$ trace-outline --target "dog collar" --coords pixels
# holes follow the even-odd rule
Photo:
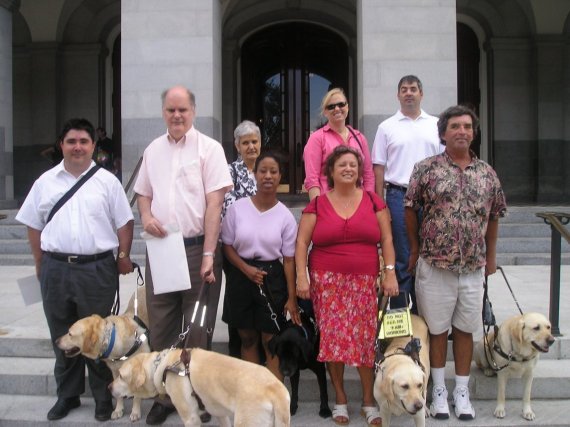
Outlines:
[[[114,346],[116,332],[115,325],[116,324],[112,323],[112,327],[110,339],[107,348],[103,354],[103,355],[99,358],[104,359],[108,358],[112,351]]]
[[[306,329],[303,325],[300,325],[300,327],[302,330],[305,336],[305,339],[308,340],[309,340],[309,335]]]
[[[512,361],[521,363],[522,362],[527,362],[535,358],[536,356],[528,358],[524,358],[520,359],[515,356],[512,352],[508,354],[503,351],[500,346],[497,342],[497,340],[495,340],[493,347],[494,350],[502,357],[506,359],[510,362]]]
[[[148,338],[148,329],[143,321],[139,317],[135,315],[134,318],[135,322],[145,331],[139,336],[137,331],[135,331],[135,340],[132,346],[127,353],[120,357],[116,359],[110,359],[113,361],[125,361],[137,351],[140,347]]]

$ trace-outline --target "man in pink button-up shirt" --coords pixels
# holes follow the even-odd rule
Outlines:
[[[162,94],[162,114],[167,127],[167,133],[154,140],[145,150],[141,167],[134,189],[138,196],[138,206],[144,230],[157,238],[166,236],[165,224],[174,225],[181,230],[184,237],[192,289],[155,295],[148,260],[146,269],[147,301],[149,315],[150,341],[153,350],[161,350],[174,344],[180,333],[183,320],[185,330],[190,321],[201,286],[209,286],[206,327],[192,327],[188,346],[210,348],[221,285],[221,252],[218,243],[222,205],[225,193],[232,188],[232,181],[221,144],[197,131],[193,126],[195,114],[195,95],[184,87],[174,86]],[[163,405],[156,401],[147,417],[147,424],[161,424],[174,409],[170,404]]]

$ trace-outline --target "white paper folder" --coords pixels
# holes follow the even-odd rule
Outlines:
[[[154,294],[161,294],[171,292],[187,290],[191,289],[191,284],[183,238],[182,234],[176,226],[170,225],[163,226],[168,233],[166,237],[160,238],[155,237],[145,232],[141,232],[141,237],[145,240],[147,249],[153,284]]]

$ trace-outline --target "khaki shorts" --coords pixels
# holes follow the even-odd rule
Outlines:
[[[473,333],[477,331],[482,321],[482,312],[484,275],[482,267],[474,272],[461,274],[432,266],[420,257],[416,267],[415,288],[419,314],[425,319],[431,334],[438,335],[448,331],[452,326],[466,333]]]

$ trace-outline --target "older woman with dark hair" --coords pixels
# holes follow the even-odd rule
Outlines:
[[[257,189],[253,169],[255,162],[261,151],[261,136],[259,127],[254,123],[248,120],[244,120],[238,125],[234,131],[234,140],[238,155],[238,159],[228,165],[234,186],[232,190],[226,193],[222,210],[222,219],[230,205],[241,198],[251,196],[255,194]]]
[[[295,255],[297,270],[297,296],[312,299],[321,336],[318,360],[326,362],[336,395],[336,404],[333,410],[333,420],[338,424],[348,424],[349,416],[343,378],[345,364],[356,366],[362,383],[363,397],[361,411],[369,425],[381,425],[381,420],[373,395],[373,371],[377,308],[376,280],[379,270],[378,246],[380,242],[386,264],[387,272],[383,285],[384,296],[398,296],[398,285],[394,269],[395,256],[390,225],[390,216],[385,204],[373,191],[366,191],[360,188],[363,164],[360,154],[356,149],[341,145],[334,149],[325,164],[325,173],[330,191],[313,199],[303,212],[299,226]],[[311,242],[313,246],[310,252],[307,277],[307,254]]]

